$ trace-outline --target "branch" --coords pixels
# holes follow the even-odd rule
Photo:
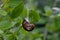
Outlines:
[[[52,13],[48,19],[48,23],[46,25],[44,36],[43,40],[47,40],[48,31],[51,21],[53,18],[51,16],[53,15],[54,17],[53,12],[52,10]],[[53,6],[51,7],[55,7],[57,2],[57,0],[55,0]]]
[[[6,0],[6,2],[1,5],[1,8],[5,7],[3,6],[10,0]]]
[[[48,22],[46,25],[45,29],[44,36],[43,40],[47,40],[47,36],[49,27],[52,19],[49,17]]]

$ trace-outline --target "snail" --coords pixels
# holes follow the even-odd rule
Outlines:
[[[26,19],[24,19],[22,23],[23,28],[27,31],[32,31],[34,29],[35,25],[31,23],[28,23],[30,22]]]

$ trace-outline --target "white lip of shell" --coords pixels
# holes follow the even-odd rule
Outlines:
[[[28,18],[25,18],[26,21],[29,22]]]

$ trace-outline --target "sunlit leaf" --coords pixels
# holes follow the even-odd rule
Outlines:
[[[0,10],[0,15],[5,16],[7,15],[7,12],[3,10]]]
[[[46,6],[45,9],[46,15],[49,16],[52,14],[52,9],[48,6]]]
[[[19,3],[23,0],[3,0],[4,6],[3,7],[7,12],[11,12],[18,4],[21,4]]]
[[[31,22],[36,22],[40,21],[40,16],[39,15],[36,11],[32,10],[31,11],[30,9],[29,18]]]

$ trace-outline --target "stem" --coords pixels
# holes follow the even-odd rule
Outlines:
[[[25,6],[27,10],[27,13],[26,17],[29,21],[29,9],[28,0],[26,4],[25,5]]]
[[[47,26],[45,31],[43,40],[47,40],[47,35],[48,29]]]
[[[2,4],[1,8],[5,7],[3,6],[10,0],[6,0],[6,2]]]
[[[27,7],[27,18],[29,21],[29,9]]]
[[[46,24],[44,36],[43,40],[47,40],[48,31],[51,21],[53,18],[51,18],[52,14],[53,16],[53,10],[51,15],[48,19],[48,23]],[[55,0],[53,6],[51,7],[55,7],[57,2],[57,0]]]
[[[52,19],[50,18],[49,17],[48,22],[46,25],[45,29],[44,36],[43,40],[47,40],[47,36],[49,27]]]

